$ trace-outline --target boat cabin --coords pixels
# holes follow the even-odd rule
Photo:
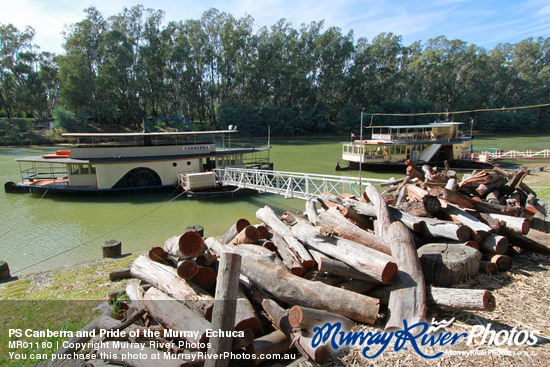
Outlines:
[[[169,187],[177,184],[179,175],[183,173],[197,173],[210,171],[214,168],[234,167],[267,169],[273,166],[269,163],[269,148],[252,148],[248,147],[236,148],[231,147],[231,136],[237,130],[218,130],[212,131],[144,133],[68,133],[62,135],[72,141],[66,150],[59,150],[55,153],[37,157],[24,157],[15,159],[20,163],[21,182],[18,186],[31,188],[78,191],[118,190],[140,188]]]

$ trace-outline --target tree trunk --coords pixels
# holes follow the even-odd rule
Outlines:
[[[529,231],[527,236],[518,234],[512,231],[505,230],[505,235],[513,244],[529,250],[541,253],[550,254],[550,245],[549,234],[539,231],[533,229]]]
[[[301,329],[305,329],[312,333],[314,327],[318,326],[319,327],[328,322],[333,323],[340,322],[342,326],[342,330],[351,330],[355,325],[355,323],[349,319],[336,314],[320,310],[298,306],[293,306],[288,312],[288,318],[292,327]]]
[[[499,221],[501,227],[504,227],[521,235],[527,235],[530,229],[530,224],[529,220],[525,218],[506,215],[497,214],[493,213],[481,213],[485,216]]]
[[[212,307],[214,301],[213,297],[197,286],[193,285],[178,277],[175,270],[169,267],[153,261],[142,255],[133,261],[130,271],[131,275],[148,283],[174,298],[184,303],[195,312],[203,316],[208,320],[211,316]]]
[[[191,278],[191,282],[192,282],[204,290],[208,290],[212,288],[216,283],[216,279],[217,275],[215,269],[208,267],[197,267],[197,273]]]
[[[306,358],[310,358],[318,364],[322,364],[327,361],[330,354],[326,344],[321,343],[315,348],[312,347],[311,338],[304,337],[300,331],[295,331],[290,324],[287,312],[274,301],[270,299],[264,299],[261,303],[263,309],[264,309],[272,323],[290,339],[294,341],[299,350]]]
[[[505,254],[508,252],[509,242],[507,238],[503,236],[494,234],[495,233],[490,233],[488,237],[481,243],[479,245],[481,251],[483,252],[499,254]]]
[[[370,248],[386,254],[391,255],[391,250],[387,242],[382,237],[363,230],[350,222],[336,209],[330,209],[318,215],[316,225],[333,232],[339,237],[350,240]]]
[[[254,226],[251,225],[246,227],[235,236],[235,237],[228,243],[234,245],[247,244],[251,244],[256,242],[260,239],[261,235],[260,231]]]
[[[474,235],[474,239],[480,244],[488,235],[492,231],[490,227],[468,213],[453,206],[450,205],[443,209],[442,210],[443,212],[451,217],[454,221],[459,222],[470,228]]]
[[[437,215],[441,210],[441,205],[439,200],[434,196],[430,195],[426,195],[420,200],[411,202],[405,210],[409,214],[420,217],[431,217]]]
[[[148,291],[144,293],[143,299],[143,303],[148,312],[154,319],[167,328],[176,331],[195,331],[199,333],[196,339],[192,334],[186,337],[187,341],[194,344],[199,343],[206,343],[207,340],[206,333],[208,329],[213,329],[211,323],[205,320],[202,315],[198,314],[184,304],[171,297],[152,286]]]
[[[281,236],[283,237],[288,244],[294,251],[299,258],[300,262],[306,271],[311,269],[315,264],[314,260],[305,248],[300,242],[293,238],[288,227],[280,220],[277,217],[271,208],[267,204],[264,208],[260,208],[256,213],[256,217],[265,223]]]
[[[367,184],[365,191],[375,208],[376,212],[377,221],[375,227],[375,233],[383,238],[386,236],[386,232],[392,221],[387,204],[382,196],[375,186],[371,184]]]
[[[183,261],[182,261],[178,264],[177,271],[178,276],[182,278],[183,279],[188,280],[194,277],[198,273],[199,269],[194,259],[188,259]]]
[[[164,245],[164,250],[171,255],[184,259],[197,256],[199,254],[204,251],[204,242],[202,238],[198,233],[190,231],[183,234],[184,235],[172,237],[167,240]]]
[[[310,222],[315,223],[316,219],[318,215],[318,212],[314,201],[310,200],[308,200],[305,205],[306,209],[306,214]]]
[[[273,242],[276,246],[277,250],[285,265],[290,271],[293,275],[301,276],[305,273],[304,269],[300,262],[298,257],[292,249],[288,245],[284,238],[277,233],[273,233],[272,238]]]
[[[431,244],[422,246],[418,250],[418,254],[426,281],[426,283],[438,286],[450,286],[475,277],[479,271],[481,256],[480,252],[468,246],[449,244]]]
[[[220,255],[220,259],[218,271],[217,284],[215,295],[215,302],[212,314],[212,329],[217,331],[231,333],[235,324],[237,298],[239,286],[239,280],[241,261],[241,255],[234,253],[226,252]],[[232,346],[232,337],[228,337],[224,335],[215,335],[210,340],[210,346],[207,353],[220,355],[231,352]],[[229,358],[212,358],[205,361],[205,367],[223,367],[229,364]]]
[[[397,263],[399,270],[393,285],[388,304],[389,317],[384,330],[403,329],[403,320],[407,320],[410,325],[415,324],[424,320],[426,312],[426,290],[423,272],[417,253],[415,244],[412,235],[405,225],[399,222],[394,222],[388,229],[388,238],[390,242],[393,258]]]
[[[295,225],[292,229],[292,235],[301,241],[307,246],[347,264],[359,272],[367,276],[368,281],[376,281],[387,284],[391,282],[395,277],[397,273],[397,267],[390,256],[370,248],[348,240],[337,238],[319,237],[320,228],[312,225],[306,222],[302,222]]]
[[[255,359],[253,357],[254,365],[259,365],[266,361],[265,359],[266,355],[278,354],[282,354],[288,351],[291,345],[292,340],[288,337],[280,330],[276,330],[266,335],[256,339],[253,341],[251,353],[255,355]]]
[[[245,219],[240,219],[220,238],[220,243],[225,244],[226,244],[232,241],[235,236],[239,233],[245,228],[250,225],[249,221]]]

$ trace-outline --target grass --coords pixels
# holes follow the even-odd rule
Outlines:
[[[43,331],[47,330],[56,331],[61,330],[76,331],[98,316],[99,312],[94,309],[100,304],[106,301],[110,292],[124,290],[127,281],[111,282],[108,278],[109,271],[127,267],[138,255],[134,255],[119,259],[107,259],[87,264],[79,265],[30,275],[23,278],[0,285],[0,347],[0,366],[29,366],[38,362],[61,347],[61,343],[69,338],[63,337],[41,337],[25,336],[25,330]],[[22,345],[10,348],[9,341],[16,341],[27,342]],[[21,330],[23,335],[19,337],[14,335],[10,336],[10,331]],[[27,359],[11,359],[9,352],[14,353]]]

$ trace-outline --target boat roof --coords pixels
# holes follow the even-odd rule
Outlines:
[[[169,136],[192,135],[221,134],[226,134],[237,133],[237,130],[210,130],[206,131],[199,131],[177,132],[145,132],[123,133],[63,133],[62,136],[67,137],[129,137],[152,136]]]
[[[16,158],[15,161],[22,162],[27,162],[71,164],[107,163],[116,163],[142,161],[155,161],[181,159],[189,159],[209,157],[217,157],[231,155],[241,155],[249,153],[261,152],[269,150],[271,148],[265,147],[263,148],[249,148],[229,150],[223,150],[207,153],[187,154],[169,155],[163,156],[159,155],[151,156],[121,157],[113,157],[91,158],[82,159],[68,158],[45,158],[42,156],[29,156]]]
[[[434,123],[423,125],[400,125],[378,126],[373,126],[368,128],[379,128],[398,129],[412,129],[423,128],[444,127],[449,127],[455,125],[464,124],[461,122],[447,122],[443,123]]]

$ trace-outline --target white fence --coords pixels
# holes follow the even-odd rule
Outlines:
[[[480,155],[485,155],[492,159],[527,159],[546,158],[550,158],[550,149],[537,150],[535,149],[527,149],[525,150],[504,150],[486,151],[482,151]]]
[[[242,188],[254,189],[260,192],[272,193],[282,195],[286,198],[298,198],[308,200],[313,199],[324,192],[328,192],[337,195],[347,193],[355,195],[359,197],[362,192],[362,188],[359,183],[359,178],[342,176],[313,174],[309,173],[285,172],[279,171],[233,168],[226,168],[222,169],[214,169],[217,179],[224,185],[233,185]],[[361,181],[361,186],[368,182],[376,184],[387,182],[387,180],[379,179],[363,178]]]

